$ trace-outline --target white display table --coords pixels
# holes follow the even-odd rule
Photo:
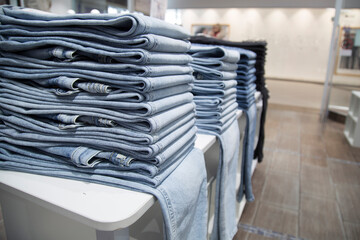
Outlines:
[[[9,171],[0,171],[0,197],[8,239],[77,239],[98,240],[131,239],[128,228],[153,206],[156,201],[152,195],[98,184],[66,179]],[[198,134],[195,146],[205,153],[216,141],[216,136]],[[241,117],[242,111],[237,111],[237,116]]]
[[[154,214],[161,216],[160,209],[156,200],[152,195],[98,184],[66,179],[9,171],[0,171],[0,198],[8,240],[16,239],[53,240],[63,239],[90,240],[127,240],[132,239],[129,228],[137,224],[143,220],[151,228],[155,227],[147,222],[151,222]],[[212,165],[209,161],[216,162],[217,151],[213,145],[217,142],[215,136],[198,134],[195,147],[200,149],[205,153],[211,148],[212,150],[205,155],[207,168]],[[245,198],[238,205],[237,214],[239,219],[245,205]],[[159,235],[145,235],[145,239],[158,239],[163,229],[158,229]],[[258,91],[255,95],[258,106],[261,95]],[[237,115],[239,120],[243,112],[238,110]],[[252,172],[258,162],[254,159]],[[214,183],[213,177],[207,179]],[[157,222],[156,226],[162,224]]]

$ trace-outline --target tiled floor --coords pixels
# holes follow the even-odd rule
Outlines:
[[[264,153],[265,157],[262,163],[258,165],[252,178],[255,201],[246,205],[239,224],[239,230],[233,240],[272,239],[297,239],[346,239],[351,240],[360,239],[360,149],[350,147],[343,134],[344,124],[328,120],[323,130],[316,112],[288,110],[270,105],[267,117],[265,147]]]

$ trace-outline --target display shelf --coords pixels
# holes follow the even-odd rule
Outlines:
[[[352,92],[349,109],[346,120],[345,125],[344,134],[350,145],[354,146],[355,147],[360,147],[360,125],[358,119],[359,121],[360,109],[360,92],[358,91],[352,91]]]
[[[349,111],[348,114],[348,115],[353,121],[357,123],[358,119],[359,118],[355,116],[354,113]]]
[[[37,236],[48,233],[48,229],[57,228],[56,234],[61,239],[71,238],[76,235],[78,240],[87,239],[131,239],[130,234],[133,230],[134,226],[138,227],[144,218],[148,218],[149,213],[154,212],[150,209],[157,208],[156,211],[160,211],[159,205],[154,197],[150,194],[143,193],[104,185],[73,180],[11,171],[0,170],[0,200],[2,205],[7,206],[3,208],[4,218],[7,223],[7,229],[9,229],[9,236],[18,236],[22,237],[37,234]],[[205,153],[216,145],[216,137],[199,133],[194,146],[200,149]],[[44,219],[44,224],[39,224],[47,227],[49,223],[51,228],[38,226],[34,227],[29,219],[35,218]],[[213,210],[209,208],[209,227],[212,226]],[[237,118],[242,118],[242,110],[237,110]],[[27,210],[23,211],[15,211],[25,206]],[[56,221],[67,224],[53,225]],[[209,188],[214,188],[215,184],[209,183]],[[105,204],[110,201],[117,204]],[[69,226],[77,231],[70,231]],[[213,205],[213,200],[208,204]],[[38,209],[31,211],[28,209]],[[216,182],[213,178],[212,183]]]
[[[11,193],[40,205],[48,209],[66,216],[98,230],[111,231],[121,228],[125,228],[129,226],[137,220],[154,204],[155,198],[150,194],[142,193],[125,189],[74,180],[17,172],[0,170],[0,188]],[[205,152],[215,143],[217,137],[209,135],[198,134],[195,146]],[[97,204],[108,200],[105,199],[111,199],[118,204]]]

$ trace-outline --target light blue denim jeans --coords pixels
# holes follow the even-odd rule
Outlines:
[[[211,59],[210,59],[197,58],[193,59],[192,63],[198,65],[211,68],[211,69],[215,69],[221,71],[234,71],[238,69],[238,65],[235,63],[224,62],[219,60],[219,61]]]
[[[176,107],[182,105],[193,102],[193,95],[189,92],[167,97],[154,101],[136,103],[132,102],[107,101],[103,101],[95,99],[90,100],[76,100],[52,98],[47,99],[46,103],[40,98],[37,99],[33,98],[29,98],[20,94],[15,91],[0,90],[0,102],[26,109],[36,110],[40,110],[44,112],[44,110],[52,110],[65,111],[73,111],[77,115],[81,115],[80,112],[85,112],[103,114],[105,119],[111,119],[105,116],[118,116],[118,118],[133,119],[139,117],[147,117]],[[76,113],[77,110],[80,113]]]
[[[193,57],[195,61],[199,61],[203,63],[213,63],[219,61],[231,63],[236,63],[240,60],[240,56],[238,52],[229,50],[221,46],[217,46],[213,45],[213,46],[201,44],[197,44],[193,43],[188,53]]]
[[[240,134],[236,118],[233,118],[228,128],[224,132],[216,134],[212,131],[201,130],[205,133],[213,135],[216,135],[220,142],[220,152],[218,170],[217,168],[216,183],[215,208],[213,231],[210,237],[211,240],[226,239],[232,239],[237,231],[236,204],[236,186],[235,188],[237,166],[238,162],[238,156],[240,140]]]
[[[178,162],[172,172],[155,188],[139,182],[96,173],[73,172],[73,170],[34,166],[25,162],[14,162],[10,160],[6,160],[6,154],[0,153],[0,158],[6,161],[0,161],[0,169],[7,170],[12,170],[77,180],[98,183],[153,194],[158,200],[162,209],[165,227],[165,239],[172,239],[176,240],[189,239],[206,239],[207,213],[207,187],[205,164],[203,154],[199,149],[194,149],[189,153],[184,155],[184,159]]]
[[[11,6],[2,6],[0,10],[0,22],[4,25],[9,25],[7,24],[26,26],[51,28],[49,27],[78,27],[94,29],[101,32],[118,37],[131,37],[143,34],[152,33],[152,34],[165,36],[177,39],[185,39],[189,37],[189,32],[180,26],[174,25],[158,19],[149,17],[143,15],[135,14],[114,15],[110,14],[91,14],[57,15],[45,12],[27,9]]]
[[[152,34],[145,34],[132,37],[128,37],[122,38],[107,34],[96,29],[91,29],[79,27],[45,27],[22,26],[18,25],[0,25],[0,34],[4,39],[16,41],[24,41],[25,39],[37,38],[34,40],[39,40],[48,37],[65,37],[68,39],[84,39],[85,34],[87,41],[99,43],[114,47],[127,48],[139,48],[156,52],[178,52],[180,53],[189,51],[191,45],[189,41],[176,39]]]
[[[225,81],[221,80],[195,80],[194,82],[194,86],[197,87],[201,88],[205,91],[203,92],[210,91],[219,89],[223,90],[226,90],[230,88],[234,87],[237,85],[237,81],[235,80],[229,80]]]
[[[95,43],[88,43],[81,41],[77,43],[61,40],[43,40],[26,42],[8,41],[0,41],[0,50],[5,51],[13,52],[26,51],[38,48],[46,48],[50,46],[54,46],[61,47],[75,51],[76,55],[82,56],[98,62],[105,63],[119,62],[124,63],[149,64],[167,64],[174,65],[187,64],[192,61],[192,57],[184,53],[172,53],[152,52],[142,49],[132,49],[116,48],[108,46],[104,47],[104,45]],[[41,57],[44,54],[38,51],[38,53]]]
[[[226,117],[229,114],[236,112],[237,108],[238,110],[238,105],[236,101],[232,101],[231,103],[227,105],[224,109],[218,110],[209,110],[211,109],[203,110],[199,110],[197,107],[196,112],[196,117],[200,120],[209,121],[213,122],[211,121],[219,119]]]
[[[219,97],[213,97],[205,99],[198,99],[195,95],[194,98],[194,102],[195,102],[197,107],[203,107],[216,108],[223,104],[225,104],[230,101],[234,99],[236,99],[236,95],[234,93],[223,98]]]
[[[77,115],[85,117],[101,118],[108,120],[112,120],[116,122],[116,124],[127,128],[150,133],[155,133],[165,128],[171,123],[189,113],[194,111],[196,105],[192,102],[189,102],[159,113],[154,115],[144,116],[135,116],[131,114],[126,114],[116,111],[99,108],[89,107],[82,108],[77,106],[66,106],[44,105],[34,104],[16,100],[9,99],[5,97],[0,97],[0,107],[6,110],[22,114],[37,116],[42,116],[44,117],[58,114]]]
[[[244,112],[246,115],[246,126],[244,140],[243,151],[242,155],[241,178],[240,186],[238,191],[237,196],[238,201],[240,201],[245,193],[246,200],[250,202],[254,201],[254,196],[252,191],[251,176],[251,171],[253,159],[254,147],[255,136],[256,130],[256,122],[257,112],[256,105],[254,102],[246,111],[244,108]]]
[[[0,85],[4,92],[12,93],[16,95],[26,96],[30,98],[39,99],[58,99],[60,98],[65,100],[85,100],[89,101],[93,100],[104,101],[110,101],[133,102],[138,103],[146,101],[155,101],[167,97],[183,93],[190,92],[192,88],[189,84],[183,84],[153,91],[147,93],[143,93],[135,91],[130,91],[113,88],[111,86],[98,83],[87,83],[78,78],[57,77],[59,78],[48,79],[47,81],[38,81],[36,82],[46,87],[35,86],[36,88],[16,81],[0,78]],[[49,87],[56,87],[54,88],[47,88]]]
[[[108,151],[113,151],[113,149],[117,149],[122,155],[129,156],[133,158],[146,161],[150,161],[157,165],[160,165],[173,155],[176,152],[191,138],[195,136],[197,129],[194,127],[185,127],[177,129],[167,136],[152,145],[140,145],[134,144],[124,141],[115,141],[111,139],[92,137],[77,137],[60,135],[62,137],[33,132],[28,132],[20,131],[23,129],[16,128],[16,124],[8,123],[5,125],[0,125],[0,135],[4,138],[6,142],[24,146],[29,146],[43,148],[55,146],[55,147],[70,146],[83,146],[96,149],[102,149]]]
[[[37,71],[34,69],[27,69],[19,67],[11,67],[0,65],[0,76],[4,78],[8,78],[17,80],[28,81],[28,82],[33,81],[41,83],[43,85],[50,85],[54,83],[67,86],[72,84],[72,82],[79,78],[86,83],[97,83],[109,85],[109,87],[120,88],[123,90],[129,90],[143,92],[148,92],[184,84],[191,83],[194,81],[194,77],[190,75],[174,75],[169,78],[169,76],[155,77],[143,77],[120,74],[116,74],[98,71],[87,71],[79,69],[63,69],[63,71],[57,71],[44,69]],[[88,87],[84,87],[84,89],[92,89]]]
[[[250,67],[254,67],[256,63],[256,60],[254,59],[248,60],[250,59],[240,59],[238,63],[239,66],[244,65]]]
[[[237,76],[235,71],[223,71],[217,70],[213,68],[205,66],[198,65],[196,64],[190,63],[190,65],[194,70],[194,75],[196,79],[203,80],[201,79],[210,80],[233,80]]]
[[[213,106],[207,105],[202,105],[201,103],[199,104],[195,102],[196,104],[196,111],[201,111],[206,112],[204,111],[215,112],[222,112],[226,109],[231,105],[234,103],[236,103],[236,96],[232,97],[234,98],[230,98],[226,99],[226,102],[222,102],[221,104]]]
[[[12,66],[21,66],[25,68],[42,70],[40,69],[51,69],[59,71],[65,68],[68,69],[79,69],[91,71],[102,71],[112,73],[125,74],[134,76],[151,77],[188,74],[192,74],[193,70],[190,66],[186,65],[146,65],[146,66],[131,64],[110,63],[104,64],[91,61],[79,61],[69,62],[65,61],[59,62],[46,60],[42,60],[31,57],[28,57],[18,54],[4,52],[0,52],[0,56],[2,56],[1,63],[5,65]]]

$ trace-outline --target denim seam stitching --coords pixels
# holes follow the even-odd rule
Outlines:
[[[177,230],[176,228],[175,217],[175,213],[171,203],[170,199],[167,194],[165,190],[160,186],[158,188],[160,192],[163,196],[165,200],[167,207],[167,208],[169,212],[169,216],[170,220],[171,228],[172,233],[175,234]]]

